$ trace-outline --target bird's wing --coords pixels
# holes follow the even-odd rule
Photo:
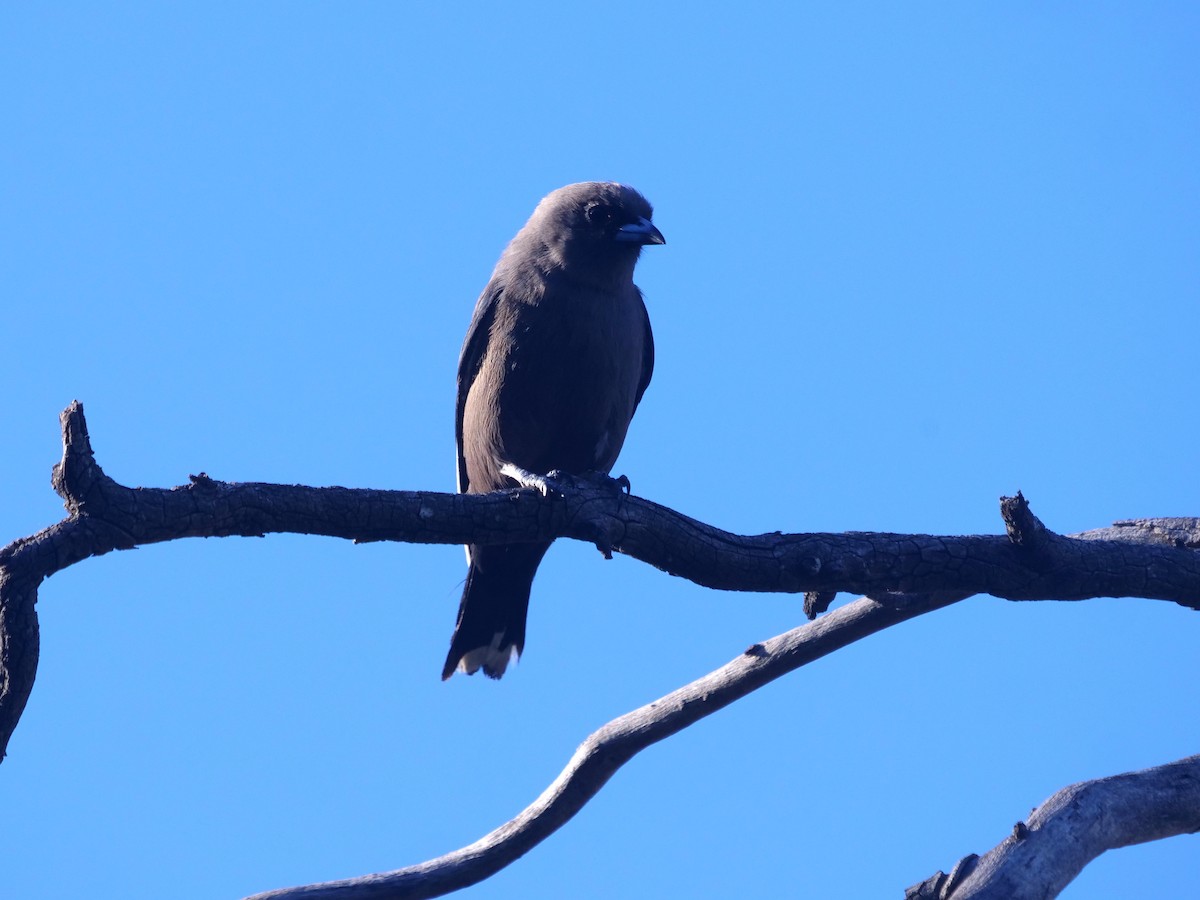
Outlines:
[[[654,346],[653,335],[647,311],[639,289],[638,293],[645,331],[643,346],[642,370],[635,398],[635,410],[650,382],[653,373],[654,363]]]
[[[464,453],[463,440],[464,413],[468,392],[481,366],[487,348],[491,326],[502,292],[502,286],[492,281],[484,290],[477,302],[460,354],[457,376],[457,386],[455,434],[457,457],[457,485],[459,492],[466,492],[468,485],[468,478]]]

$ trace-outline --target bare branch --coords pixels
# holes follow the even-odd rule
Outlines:
[[[756,645],[721,669],[598,730],[583,743],[561,775],[524,813],[467,848],[407,869],[340,882],[276,891],[258,897],[386,898],[435,896],[477,882],[515,860],[569,820],[623,764],[640,751],[790,671],[883,628],[981,592],[1012,600],[1077,600],[1103,596],[1145,597],[1200,607],[1200,519],[1157,519],[1130,522],[1072,537],[1055,534],[1038,521],[1021,495],[1001,501],[1007,536],[943,536],[876,533],[734,535],[643,499],[583,485],[546,498],[532,489],[475,495],[217,482],[203,474],[173,489],[130,488],[117,484],[96,465],[80,403],[73,403],[62,415],[64,455],[52,478],[69,514],[62,522],[0,549],[0,754],[12,733],[32,687],[37,661],[36,590],[44,578],[83,559],[120,549],[185,537],[256,536],[274,532],[317,534],[361,541],[389,540],[422,543],[497,543],[570,537],[623,553],[704,586],[743,591],[805,592],[807,612],[817,615],[842,591],[870,595],[803,627]],[[980,870],[968,859],[937,889],[964,884]]]
[[[67,519],[0,550],[0,759],[27,700],[37,668],[35,592],[44,578],[76,562],[116,550],[188,537],[251,536],[285,532],[324,535],[359,541],[389,540],[422,543],[494,543],[567,537],[594,543],[605,552],[615,550],[703,586],[728,590],[809,593],[808,612],[821,612],[839,591],[880,597],[888,593],[985,593],[1011,600],[1078,600],[1101,596],[1157,598],[1200,609],[1200,557],[1187,541],[1200,527],[1158,524],[1146,530],[1153,542],[1129,541],[1127,522],[1120,540],[1064,537],[1051,532],[1034,519],[1022,496],[1004,501],[1010,536],[943,536],[856,532],[742,536],[723,531],[641,498],[583,486],[549,499],[533,489],[478,495],[219,482],[202,473],[183,486],[167,489],[123,487],[105,474],[95,460],[81,403],[73,402],[61,415],[64,454],[51,479],[68,512]]]
[[[642,750],[670,736],[787,673],[873,633],[962,599],[959,595],[893,596],[879,602],[865,597],[832,612],[818,620],[751,647],[723,667],[643,707],[619,717],[586,738],[557,779],[522,813],[469,846],[427,862],[392,872],[258,894],[250,900],[403,900],[434,897],[477,883],[516,860],[569,821],[627,761]]]
[[[1093,859],[1108,850],[1200,831],[1200,754],[1149,769],[1071,785],[1055,793],[1032,813],[1028,821],[1018,823],[1009,837],[982,857],[968,856],[948,876],[941,872],[906,891],[906,900],[1037,900],[1057,896]]]
[[[1074,535],[1075,538],[1091,540],[1120,540],[1141,543],[1153,542],[1173,546],[1200,549],[1200,518],[1175,517],[1117,521],[1111,527],[1093,530]]]
[[[385,540],[421,543],[495,543],[568,537],[614,549],[703,586],[728,590],[876,594],[890,591],[988,593],[1001,598],[1077,600],[1101,596],[1132,596],[1167,600],[1200,609],[1200,558],[1181,535],[1200,534],[1200,520],[1148,520],[1140,541],[1132,541],[1137,522],[1074,537],[1058,536],[1042,527],[1037,542],[1010,526],[1013,536],[937,536],[869,532],[741,535],[720,530],[642,498],[582,487],[562,497],[544,498],[530,489],[478,495],[219,482],[202,473],[183,486],[167,489],[124,487],[106,476],[94,459],[80,403],[73,403],[62,415],[65,454],[52,479],[70,515],[59,524],[0,549],[0,567],[38,580],[90,556],[183,537],[252,536],[283,532],[324,535],[364,542]],[[1005,504],[1025,503],[1019,495]]]
[[[36,607],[36,583],[15,575],[0,565],[0,759],[3,759],[6,746],[17,725],[26,705],[36,674],[40,645],[40,637]]]

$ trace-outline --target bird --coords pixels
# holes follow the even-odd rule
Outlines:
[[[652,206],[634,187],[614,182],[583,182],[562,187],[545,196],[503,252],[475,306],[458,362],[456,409],[457,486],[460,493],[484,493],[519,486],[512,473],[608,474],[617,459],[633,416],[650,381],[654,365],[653,335],[643,297],[632,276],[644,246],[666,244],[652,220]],[[533,578],[550,542],[467,546],[468,571],[442,680],[448,679],[457,671],[499,679],[525,648],[527,612]]]

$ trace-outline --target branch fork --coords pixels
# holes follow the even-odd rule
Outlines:
[[[256,900],[388,900],[437,896],[487,878],[560,828],[635,754],[779,677],[879,630],[981,593],[1012,600],[1080,600],[1101,596],[1141,596],[1200,610],[1200,519],[1129,520],[1073,536],[1056,535],[1035,517],[1022,494],[1000,500],[1006,536],[944,536],[877,533],[736,535],[702,523],[611,485],[621,482],[556,477],[524,489],[476,495],[223,482],[202,473],[173,489],[127,488],[109,478],[95,461],[82,406],[75,401],[60,415],[64,452],[51,477],[69,515],[54,526],[0,548],[0,760],[32,690],[38,658],[37,589],[45,577],[83,560],[115,550],[191,536],[256,536],[283,532],[326,535],[361,542],[388,540],[420,543],[479,544],[572,538],[593,543],[608,556],[617,551],[704,586],[729,590],[803,593],[808,624],[751,646],[723,667],[649,705],[620,717],[586,739],[557,780],[525,812],[470,846],[407,869],[257,895]],[[911,900],[1052,896],[1094,856],[1112,847],[1200,830],[1200,756],[1153,769],[1073,786],[1053,796],[999,846],[982,857],[966,856],[948,876],[941,872],[908,890]],[[1103,836],[1075,829],[1089,812],[1112,819]],[[839,591],[867,595],[826,613]]]

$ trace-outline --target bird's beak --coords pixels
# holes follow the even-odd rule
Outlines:
[[[619,228],[614,238],[617,242],[627,242],[645,245],[658,245],[665,244],[665,238],[649,219],[641,217],[637,222],[625,225]]]

